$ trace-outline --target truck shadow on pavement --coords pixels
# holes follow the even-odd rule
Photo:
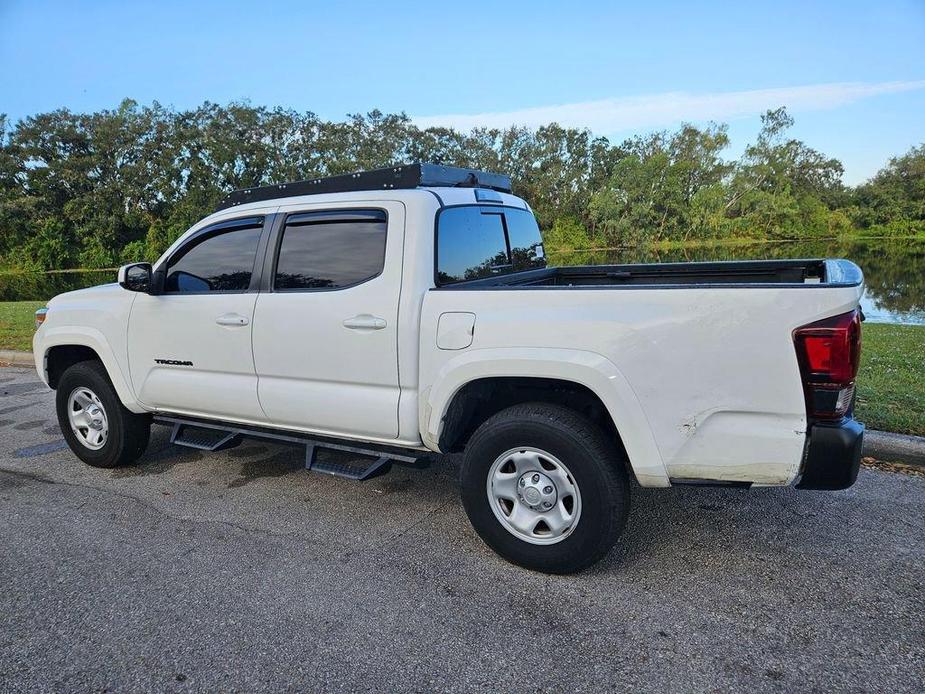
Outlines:
[[[625,533],[608,557],[587,573],[630,571],[635,564],[651,562],[651,557],[665,552],[692,571],[715,559],[716,551],[754,563],[768,562],[784,543],[789,551],[840,554],[858,540],[851,533],[866,519],[869,506],[884,514],[884,507],[858,490],[876,474],[878,482],[895,476],[886,473],[863,471],[855,489],[830,493],[798,492],[789,488],[747,489],[680,487],[668,489],[645,489],[633,484],[631,511]],[[206,453],[169,444],[169,428],[155,426],[147,453],[133,466],[98,473],[113,481],[137,477],[167,476],[173,487],[192,486],[219,499],[226,492],[253,496],[249,489],[259,484],[260,495],[274,495],[281,499],[295,491],[307,498],[323,487],[326,493],[342,497],[337,503],[364,502],[367,511],[387,506],[382,497],[397,494],[412,513],[428,514],[435,504],[453,507],[467,533],[465,544],[481,548],[481,544],[469,530],[458,497],[459,455],[437,456],[428,469],[412,469],[395,466],[389,474],[364,484],[305,472],[302,448],[247,440],[238,447],[219,453]],[[14,458],[46,460],[46,456],[61,452],[76,466],[81,465],[68,451],[53,417],[40,418],[52,404],[50,392],[43,399],[28,396],[45,388],[40,382],[2,384],[0,394],[15,396],[6,401],[29,400],[0,408],[0,429],[18,432],[14,440],[24,447],[11,451]]]
[[[812,545],[820,551],[830,542],[843,541],[847,504],[855,514],[863,512],[849,492],[837,493],[798,492],[788,488],[755,489],[688,487],[665,489],[646,489],[632,483],[632,508],[624,535],[607,558],[586,573],[592,574],[626,571],[639,562],[649,562],[653,554],[669,551],[674,559],[694,571],[718,550],[757,563],[771,560],[772,545],[786,539],[789,543]],[[308,492],[319,482],[320,473],[305,473],[302,448],[247,440],[238,447],[221,453],[207,454],[169,444],[167,429],[154,428],[150,451],[136,465],[109,472],[112,478],[169,474],[177,468],[215,458],[215,465],[236,470],[235,476],[221,475],[196,485],[217,490],[239,490],[255,483],[296,485]],[[411,469],[395,466],[389,474],[364,483],[326,478],[325,482],[343,490],[347,497],[370,497],[369,503],[384,494],[406,492],[417,498],[408,500],[423,507],[437,499],[458,498],[459,455],[437,456],[429,469]]]

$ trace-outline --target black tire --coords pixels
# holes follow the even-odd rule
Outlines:
[[[465,450],[461,471],[462,500],[471,523],[485,543],[510,562],[532,570],[557,574],[573,573],[586,568],[603,558],[619,538],[625,525],[629,507],[629,485],[625,468],[617,449],[600,428],[578,413],[565,407],[541,403],[529,403],[514,406],[497,413],[482,424],[471,437]],[[500,522],[492,508],[487,491],[488,476],[494,461],[505,452],[521,446],[537,448],[553,455],[566,466],[581,495],[581,510],[577,524],[565,538],[554,544],[537,545],[516,536]]]
[[[149,442],[151,421],[150,415],[132,413],[123,406],[101,362],[97,361],[83,361],[70,366],[61,377],[57,385],[56,406],[59,425],[66,441],[75,455],[88,465],[100,468],[113,468],[130,464],[143,454]],[[77,388],[87,388],[98,397],[105,411],[108,427],[108,436],[101,448],[95,450],[85,446],[71,428],[68,415],[68,402],[71,394]]]

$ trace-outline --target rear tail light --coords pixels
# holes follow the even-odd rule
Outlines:
[[[847,413],[853,400],[856,374],[858,370],[861,346],[861,313],[856,310],[801,327],[794,331],[794,341],[800,368],[807,408],[807,414],[811,417],[825,419],[839,419]]]

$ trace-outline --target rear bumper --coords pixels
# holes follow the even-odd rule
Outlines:
[[[853,485],[857,477],[861,459],[864,429],[864,425],[849,417],[837,422],[816,422],[810,428],[802,472],[796,487],[800,489],[833,490],[845,489]]]

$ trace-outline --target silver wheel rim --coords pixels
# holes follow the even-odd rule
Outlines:
[[[97,450],[103,447],[108,439],[108,419],[104,408],[98,396],[91,389],[84,387],[78,387],[73,390],[69,396],[67,406],[68,421],[71,429],[81,444],[90,450]]]
[[[517,447],[504,452],[493,463],[488,473],[487,490],[489,504],[494,514],[503,527],[514,536],[531,544],[548,545],[560,542],[568,537],[577,526],[581,511],[581,498],[578,486],[567,467],[556,457],[543,450],[531,447]]]

